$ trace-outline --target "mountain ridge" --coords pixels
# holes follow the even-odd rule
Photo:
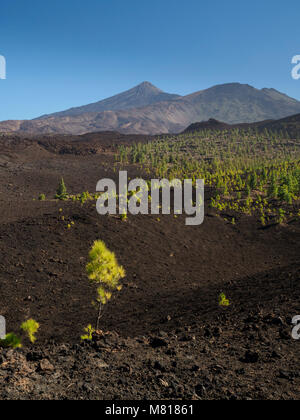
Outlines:
[[[228,124],[214,119],[210,119],[207,121],[194,123],[187,127],[182,133],[190,133],[208,130],[213,131],[221,131],[225,130],[229,131],[237,128],[246,130],[249,128],[256,129],[261,132],[267,129],[272,132],[283,133],[287,133],[291,138],[296,139],[296,138],[300,139],[300,113],[282,119],[276,120],[266,120],[249,124],[245,123],[237,124]]]
[[[246,84],[232,83],[218,85],[184,96],[165,93],[148,82],[144,82],[134,88],[102,101],[73,109],[70,116],[70,111],[43,116],[35,120],[5,121],[0,123],[0,132],[21,132],[31,134],[82,134],[100,131],[117,131],[124,134],[147,134],[176,133],[180,132],[193,123],[214,119],[229,124],[252,123],[267,120],[276,120],[300,113],[300,102],[272,88],[258,89]],[[103,111],[83,112],[96,104],[98,108],[122,107],[127,109],[115,110],[106,109]]]

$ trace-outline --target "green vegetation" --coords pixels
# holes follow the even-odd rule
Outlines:
[[[75,203],[75,202],[79,202],[82,205],[89,201],[95,201],[99,198],[101,194],[93,194],[87,191],[85,191],[85,192],[77,194],[68,194],[64,199],[64,201],[70,200]]]
[[[39,201],[45,201],[46,199],[46,198],[45,194],[40,194],[39,197]]]
[[[282,223],[290,217],[299,217],[300,181],[300,140],[290,139],[287,133],[281,133],[277,134],[267,131],[260,133],[254,129],[245,130],[236,129],[228,131],[204,131],[173,136],[166,136],[158,138],[145,144],[139,143],[129,147],[120,146],[116,159],[120,166],[128,164],[134,164],[142,169],[146,174],[160,178],[175,179],[205,179],[206,190],[211,196],[211,206],[219,213],[230,214],[233,226],[238,222],[237,214],[255,215],[264,227],[268,223]],[[281,211],[284,205],[285,214]]]
[[[219,306],[226,307],[230,306],[230,303],[228,299],[227,299],[225,294],[223,293],[221,293],[219,297]]]
[[[66,200],[68,198],[67,189],[65,185],[64,179],[62,178],[57,190],[55,197],[55,199],[64,200]]]
[[[31,319],[28,320],[22,323],[20,329],[24,331],[27,335],[31,343],[35,343],[36,339],[35,335],[39,329],[40,325],[35,320]],[[6,339],[0,340],[0,347],[9,348],[7,347],[12,348],[14,349],[23,347],[22,346],[22,340],[18,336],[13,333],[8,333],[5,338]]]
[[[8,348],[8,347],[16,349],[17,348],[21,348],[22,346],[21,339],[17,337],[14,333],[10,333],[6,335],[5,339],[1,340],[0,341],[0,347]]]
[[[81,340],[86,341],[91,341],[93,337],[93,332],[94,334],[95,330],[92,326],[93,325],[88,325],[84,330],[86,334],[81,336]]]
[[[112,292],[116,290],[121,291],[122,287],[119,282],[126,274],[124,268],[118,264],[115,254],[108,249],[103,241],[95,241],[93,246],[89,254],[89,262],[86,267],[86,270],[90,281],[98,286],[97,293],[97,301],[99,306],[97,322],[96,323],[96,330],[98,330],[103,306],[112,298]]]
[[[30,343],[35,343],[36,339],[35,335],[39,329],[40,325],[35,320],[31,319],[28,320],[21,325],[21,329],[27,334],[29,339],[32,342]]]
[[[125,222],[126,221],[128,220],[127,213],[125,212],[124,211],[122,215],[120,215],[120,219]]]

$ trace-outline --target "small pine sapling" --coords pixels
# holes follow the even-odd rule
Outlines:
[[[35,335],[39,329],[40,325],[35,320],[31,319],[29,319],[29,320],[22,323],[20,327],[28,336],[28,337],[31,342],[31,343],[35,343],[36,339]],[[22,342],[20,338],[15,334],[13,333],[8,333],[5,337],[5,338],[0,340],[0,347],[9,348],[14,348],[12,349],[21,348],[22,346]]]
[[[227,299],[225,294],[223,293],[221,293],[219,297],[219,306],[223,307],[227,307],[230,306],[230,303],[228,299]]]
[[[91,341],[93,337],[93,332],[94,334],[95,330],[92,326],[93,325],[88,325],[85,329],[84,327],[84,331],[86,334],[81,336],[81,340],[86,341]]]
[[[116,290],[121,291],[122,287],[119,281],[125,277],[126,275],[124,268],[118,264],[115,254],[108,249],[103,241],[98,240],[94,242],[94,244],[89,254],[89,262],[86,267],[86,269],[90,282],[98,285],[97,294],[97,302],[99,306],[96,326],[96,330],[99,330],[99,324],[103,307],[112,297],[112,292]]]
[[[125,210],[120,216],[120,219],[125,222],[126,220],[127,222],[128,216],[127,218],[127,214]]]
[[[23,347],[22,346],[21,339],[18,337],[13,333],[8,333],[5,337],[4,339],[0,340],[0,347],[7,348],[12,348],[14,349]]]
[[[28,336],[30,342],[34,344],[36,340],[35,334],[36,334],[39,329],[40,325],[35,320],[31,319],[29,319],[29,320],[23,323],[22,322],[21,328]]]

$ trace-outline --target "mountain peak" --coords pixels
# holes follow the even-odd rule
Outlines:
[[[151,83],[147,81],[145,81],[143,82],[134,88],[132,89],[134,89],[140,92],[140,93],[144,93],[148,92],[153,93],[162,93],[163,91],[155,86]]]
[[[143,82],[138,85],[139,86],[148,87],[156,89],[159,89],[150,82],[146,81]]]
[[[84,106],[69,109],[65,111],[49,115],[45,115],[37,119],[41,119],[48,118],[49,116],[53,117],[77,116],[88,113],[96,113],[108,111],[122,111],[137,108],[141,108],[160,102],[172,101],[181,97],[179,95],[171,94],[164,92],[149,82],[145,81],[140,84],[124,92],[104,100]]]

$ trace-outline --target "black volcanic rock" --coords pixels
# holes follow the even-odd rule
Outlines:
[[[185,131],[184,129],[184,133],[189,132],[193,132],[205,130],[221,130],[230,129],[231,125],[221,122],[212,118],[207,121],[200,122],[191,124]]]

